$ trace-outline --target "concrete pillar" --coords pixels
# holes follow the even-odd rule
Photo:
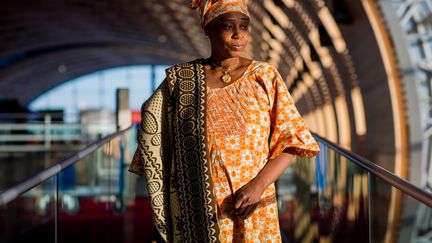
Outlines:
[[[128,127],[132,124],[131,113],[129,106],[129,90],[125,88],[120,88],[116,90],[116,126],[119,131]]]

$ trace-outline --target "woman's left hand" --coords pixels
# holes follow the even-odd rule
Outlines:
[[[235,192],[232,198],[232,214],[236,215],[243,219],[247,218],[253,213],[261,199],[261,196],[267,187],[269,186],[277,180],[289,165],[292,161],[294,157],[288,153],[282,153],[275,158],[268,161],[264,167],[253,180],[246,184]]]
[[[254,212],[258,205],[261,199],[261,196],[264,191],[259,185],[257,185],[256,181],[252,180],[252,181],[246,184],[235,192],[233,196],[233,214],[243,219],[247,219]]]

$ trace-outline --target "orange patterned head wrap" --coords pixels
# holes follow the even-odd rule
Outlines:
[[[203,30],[207,24],[217,17],[223,14],[230,12],[239,12],[249,16],[247,5],[247,0],[191,0],[190,7],[193,9],[200,8],[201,20],[201,25]]]

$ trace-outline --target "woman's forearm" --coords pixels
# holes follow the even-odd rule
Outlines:
[[[281,153],[279,156],[273,159],[268,161],[266,165],[264,167],[254,179],[253,181],[258,188],[263,191],[266,189],[273,183],[283,174],[286,169],[292,162],[294,158],[294,155],[287,153]]]

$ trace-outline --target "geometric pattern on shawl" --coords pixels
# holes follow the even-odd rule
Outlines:
[[[211,176],[210,162],[208,158],[208,152],[206,132],[206,93],[205,72],[204,67],[199,59],[195,61],[176,65],[167,70],[167,76],[173,88],[173,121],[174,143],[174,175],[175,179],[171,181],[176,185],[172,188],[177,188],[178,200],[180,203],[180,218],[176,226],[179,233],[179,237],[183,237],[182,242],[219,242],[219,232],[217,220],[216,201],[213,192],[213,186]]]
[[[220,242],[220,237],[217,219],[216,205],[211,178],[210,164],[207,152],[206,121],[206,95],[205,72],[201,59],[190,62],[176,65],[166,70],[167,77],[151,97],[143,104],[141,112],[142,120],[138,135],[138,146],[129,170],[134,173],[146,176],[147,186],[151,201],[154,222],[156,227],[163,239],[169,242]]]

